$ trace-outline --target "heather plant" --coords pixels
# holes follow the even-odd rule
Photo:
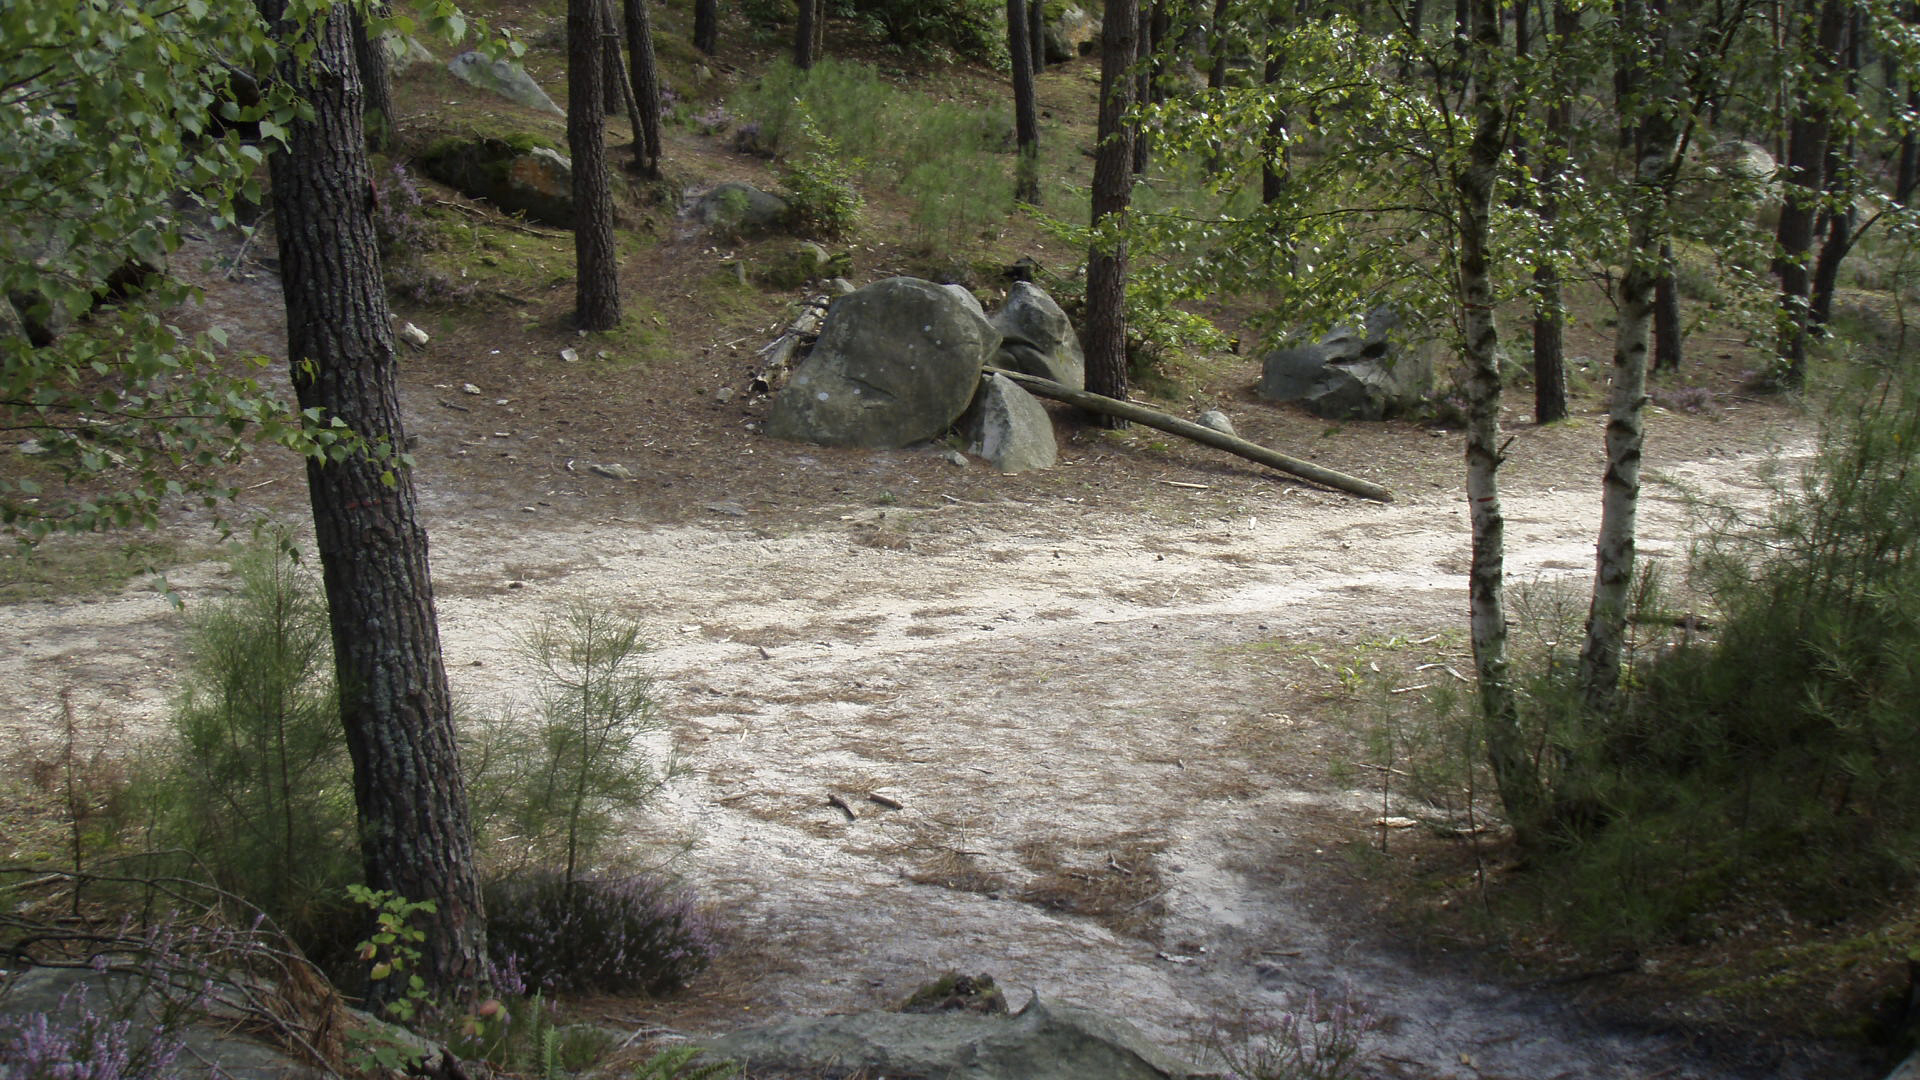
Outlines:
[[[147,1080],[165,1075],[186,1044],[175,1026],[164,1022],[137,1027],[133,1019],[97,1011],[88,1003],[88,987],[83,982],[61,997],[53,1010],[27,1013],[0,1027],[0,1080]]]
[[[493,883],[486,889],[490,949],[498,962],[515,956],[526,982],[552,992],[587,992],[664,994],[682,987],[709,965],[718,951],[713,930],[690,896],[660,876],[639,873],[584,876],[574,880],[547,870]]]
[[[1366,1038],[1379,1026],[1376,1018],[1348,995],[1337,1001],[1323,1000],[1317,991],[1310,991],[1299,1008],[1269,1015],[1248,1010],[1230,1022],[1218,1024],[1208,1041],[1208,1051],[1221,1065],[1228,1080],[1358,1080],[1367,1074]]]

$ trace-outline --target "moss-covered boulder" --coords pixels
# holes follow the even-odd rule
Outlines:
[[[417,159],[419,166],[429,176],[475,198],[483,199],[510,213],[522,213],[532,219],[563,228],[573,228],[574,220],[570,160],[555,148],[532,136],[515,135],[503,137],[450,137],[439,140]]]

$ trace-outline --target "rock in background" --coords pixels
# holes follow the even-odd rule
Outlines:
[[[566,114],[517,62],[505,59],[491,59],[476,51],[468,51],[457,56],[447,64],[448,71],[463,81],[526,107],[560,116]]]
[[[504,211],[522,213],[535,220],[563,228],[573,228],[574,216],[570,159],[534,137],[522,135],[505,138],[469,138],[451,137],[438,141],[419,157],[420,168],[429,176],[469,196],[487,200]]]
[[[1408,345],[1410,337],[1397,313],[1383,306],[1369,313],[1364,331],[1340,326],[1316,343],[1278,349],[1266,355],[1258,391],[1263,400],[1300,403],[1315,415],[1331,419],[1379,420],[1418,410],[1427,400],[1434,384],[1431,356]]]

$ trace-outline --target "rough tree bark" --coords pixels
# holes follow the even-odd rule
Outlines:
[[[662,154],[660,119],[661,107],[658,72],[647,0],[624,0],[624,17],[631,87],[637,102],[639,129],[636,133],[636,167],[640,175],[649,179],[659,179]]]
[[[1044,9],[1044,0],[1032,0],[1028,5],[1028,42],[1031,54],[1032,72],[1036,78],[1046,69],[1046,59],[1045,36],[1046,23]]]
[[[715,55],[717,51],[718,13],[718,0],[696,0],[694,7],[693,43],[696,49],[709,56]]]
[[[1682,365],[1684,344],[1682,312],[1675,274],[1675,262],[1670,238],[1663,237],[1660,244],[1658,269],[1654,287],[1653,316],[1653,333],[1651,354],[1652,368],[1656,371],[1678,371]]]
[[[1544,424],[1565,419],[1569,413],[1564,351],[1565,316],[1560,268],[1550,256],[1537,262],[1532,272],[1534,293],[1533,331],[1534,413],[1536,422]],[[1537,210],[1544,232],[1554,237],[1560,212],[1563,174],[1569,152],[1572,121],[1572,88],[1564,78],[1555,80],[1545,114],[1545,139],[1533,162],[1539,194]],[[1579,15],[1563,0],[1552,3],[1552,48],[1560,49],[1579,32]]]
[[[1136,60],[1134,79],[1134,103],[1145,104],[1151,100],[1153,68],[1147,59],[1154,51],[1152,4],[1140,1],[1137,5]],[[1144,121],[1134,126],[1131,165],[1134,174],[1144,174],[1148,168],[1150,156],[1150,142]]]
[[[576,266],[576,326],[588,330],[607,330],[618,324],[620,317],[617,256],[613,230],[613,206],[605,158],[605,89],[608,83],[603,69],[611,28],[605,24],[603,0],[568,0],[568,50],[569,54],[567,127],[572,164]]]
[[[1092,223],[1097,233],[1087,261],[1086,389],[1108,397],[1125,400],[1128,382],[1124,310],[1127,257],[1126,241],[1114,228],[1129,210],[1131,190],[1132,128],[1123,120],[1132,98],[1138,12],[1137,0],[1105,0],[1102,36],[1102,62],[1097,144],[1091,200]],[[1125,426],[1118,418],[1098,417],[1097,422],[1113,427]]]
[[[1844,140],[1830,136],[1823,188],[1826,203],[1821,215],[1826,235],[1814,267],[1808,316],[1810,327],[1823,332],[1830,320],[1841,266],[1862,233],[1855,228],[1859,221],[1856,196],[1859,182],[1855,167],[1858,144],[1851,129]],[[1859,76],[1863,55],[1862,45],[1863,29],[1861,8],[1854,7],[1849,10],[1844,46],[1844,90],[1849,99],[1859,94]]]
[[[374,447],[339,460],[309,460],[307,476],[334,647],[341,713],[353,768],[363,863],[369,886],[437,906],[415,916],[423,958],[417,970],[432,991],[451,1002],[478,977],[484,953],[484,917],[473,869],[469,824],[429,574],[427,536],[418,522],[411,473],[396,456],[405,443],[397,391],[397,364],[372,221],[372,185],[364,144],[362,100],[346,11],[338,9],[309,33],[317,50],[309,62],[284,61],[279,75],[311,105],[312,118],[291,123],[286,148],[272,160],[271,179],[293,383],[300,406],[340,420]],[[257,0],[261,14],[283,39],[295,32],[285,21],[288,0]]]
[[[807,70],[813,66],[815,55],[815,25],[820,15],[820,0],[797,0],[798,10],[793,51],[793,63],[796,68]]]
[[[388,54],[378,35],[370,33],[365,20],[357,9],[351,17],[355,59],[358,66],[364,91],[365,109],[364,123],[369,147],[377,152],[391,146],[396,135],[392,91],[392,77]],[[382,16],[388,14],[388,4],[380,3],[371,8],[374,14]]]
[[[1020,202],[1037,206],[1040,202],[1038,153],[1037,109],[1030,47],[1026,0],[1006,0],[1018,153],[1015,199]],[[1036,8],[1043,0],[1033,0]]]
[[[1459,237],[1458,298],[1463,315],[1468,413],[1465,453],[1472,546],[1469,587],[1470,634],[1490,762],[1503,805],[1523,844],[1531,841],[1543,797],[1519,729],[1517,700],[1510,679],[1504,599],[1504,516],[1500,505],[1498,471],[1502,462],[1499,412],[1502,395],[1490,254],[1493,188],[1507,146],[1507,111],[1511,90],[1494,79],[1491,73],[1503,43],[1499,0],[1471,0],[1456,11],[1466,22],[1460,73],[1469,88],[1474,127],[1466,162],[1452,179]]]
[[[1812,269],[1809,264],[1833,121],[1825,87],[1834,78],[1839,67],[1839,46],[1850,5],[1847,0],[1821,0],[1811,40],[1803,50],[1814,85],[1800,96],[1789,126],[1787,153],[1782,175],[1787,182],[1777,228],[1777,254],[1773,269],[1780,282],[1780,331],[1776,350],[1782,364],[1781,381],[1788,386],[1802,385],[1805,375]]]

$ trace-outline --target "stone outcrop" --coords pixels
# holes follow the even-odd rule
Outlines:
[[[737,1060],[754,1070],[865,1070],[901,1080],[1193,1080],[1210,1075],[1159,1050],[1129,1022],[1090,1010],[1044,1004],[1036,997],[1014,1017],[1001,1017],[958,1012],[919,1015],[879,1012],[817,1018],[795,1018],[705,1041],[711,1055]]]
[[[518,62],[506,59],[491,59],[478,51],[468,51],[457,56],[447,64],[448,70],[456,77],[474,86],[526,107],[564,117],[564,112]]]
[[[1419,410],[1431,392],[1434,375],[1430,356],[1410,346],[1410,336],[1396,313],[1384,307],[1369,313],[1363,330],[1340,326],[1317,342],[1276,349],[1265,357],[1258,391],[1263,400],[1300,403],[1315,415],[1331,419],[1379,420]]]
[[[1075,389],[1085,389],[1085,361],[1080,341],[1066,314],[1044,290],[1028,282],[1017,282],[1011,289],[1004,305],[990,319],[1003,338],[995,362],[996,366],[1049,379]]]
[[[947,430],[972,401],[983,369],[999,344],[999,334],[979,311],[946,288],[918,279],[895,276],[834,300],[813,349],[772,403],[767,431],[778,438],[828,445],[895,448],[937,437]]]
[[[556,149],[528,135],[501,138],[444,138],[427,149],[417,161],[425,174],[467,195],[489,201],[502,210],[562,228],[573,228],[574,218],[570,160]]]
[[[720,184],[695,199],[691,211],[693,216],[717,234],[729,237],[747,236],[775,231],[784,226],[788,217],[788,205],[783,199],[744,182],[735,181]]]
[[[1049,468],[1056,463],[1058,451],[1050,416],[1038,400],[1005,376],[990,373],[982,381],[978,392],[959,425],[967,441],[968,452],[985,459],[999,471],[1010,473]]]

